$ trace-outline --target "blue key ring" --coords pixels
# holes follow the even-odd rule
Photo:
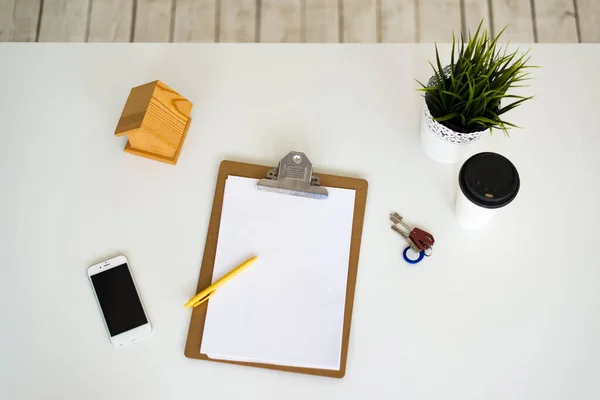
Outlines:
[[[406,262],[410,264],[417,264],[422,261],[425,255],[425,253],[422,249],[419,253],[419,257],[418,258],[413,260],[409,258],[408,259],[407,253],[410,248],[411,250],[411,246],[407,246],[404,250],[403,253],[403,257]]]

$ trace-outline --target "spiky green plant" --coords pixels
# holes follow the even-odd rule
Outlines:
[[[428,86],[418,82],[421,86],[419,90],[423,92],[433,119],[449,128],[459,132],[469,132],[495,128],[508,133],[506,129],[517,126],[503,119],[503,115],[531,98],[507,93],[509,89],[524,86],[518,84],[529,79],[528,69],[533,67],[526,65],[530,58],[528,51],[518,56],[519,50],[508,54],[506,47],[497,46],[498,40],[504,31],[504,28],[493,40],[486,29],[482,29],[482,21],[474,35],[470,35],[467,44],[461,33],[460,44],[457,49],[455,38],[453,34],[451,58],[449,66],[444,70],[441,63],[437,46],[435,44],[436,65],[430,64],[435,74]],[[510,104],[501,104],[502,99],[512,99]]]

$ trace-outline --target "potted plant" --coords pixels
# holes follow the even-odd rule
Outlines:
[[[425,104],[420,133],[422,146],[428,155],[439,162],[454,163],[460,160],[465,146],[479,138],[485,130],[499,129],[508,134],[507,130],[515,125],[504,120],[504,114],[532,98],[508,93],[508,89],[522,87],[519,83],[529,79],[528,67],[529,51],[519,55],[519,50],[509,53],[506,48],[496,45],[504,29],[494,38],[490,37],[488,31],[480,23],[478,30],[466,42],[462,33],[458,47],[453,34],[450,64],[442,68],[437,46],[435,46],[436,58],[436,65],[430,64],[434,73],[426,85],[420,82],[420,91],[424,92]]]

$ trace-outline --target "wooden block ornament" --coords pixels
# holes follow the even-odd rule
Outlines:
[[[128,141],[124,150],[129,153],[167,163],[176,164],[188,130],[191,122],[190,114],[192,107],[191,102],[160,81],[154,81],[132,89],[127,100],[115,131],[115,136],[128,135]]]

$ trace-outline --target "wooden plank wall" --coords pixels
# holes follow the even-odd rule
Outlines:
[[[0,0],[0,41],[29,42],[33,42],[37,40],[38,32],[39,16],[41,13],[41,0]]]
[[[137,8],[134,21],[133,38],[133,42],[171,42],[173,38],[171,32],[173,4],[173,0],[137,0]]]
[[[377,41],[377,0],[345,0],[340,3],[341,7],[342,31],[341,42],[350,43],[372,43]]]
[[[460,0],[440,0],[436,1],[421,1],[416,3],[418,11],[417,21],[418,27],[418,38],[420,42],[443,41],[449,41],[452,37],[452,31],[457,35],[461,32],[461,4]]]
[[[173,25],[173,36],[172,38],[174,42],[214,42],[217,36],[218,0],[206,0],[202,1],[194,0],[178,0],[175,4],[175,9]]]
[[[38,41],[43,42],[85,42],[87,38],[88,18],[91,0],[44,0],[41,12],[43,17],[40,22]]]
[[[497,0],[492,3],[492,14],[493,16],[492,23],[498,32],[507,25],[508,27],[503,35],[504,40],[508,40],[512,42],[535,42],[535,33],[534,14],[532,14],[532,2],[525,0]],[[535,0],[539,3],[549,0]]]
[[[592,42],[596,43],[600,42],[600,0],[576,0],[575,5],[575,11],[578,18],[579,25],[580,41],[583,42]]]
[[[492,32],[492,25],[491,23],[492,17],[489,0],[462,0],[463,22],[463,30],[467,35],[469,32],[474,33],[479,26],[479,25],[483,20],[483,24],[482,26]]]
[[[0,41],[121,42],[295,42],[351,43],[450,41],[452,33],[473,31],[483,18],[485,27],[495,34],[508,24],[504,39],[514,42],[600,42],[600,0],[0,0]]]
[[[259,15],[257,11],[257,1],[253,0],[220,0],[219,27],[218,38],[215,38],[215,41],[222,42],[228,42],[245,43],[258,41],[257,28],[257,16]]]
[[[93,0],[91,8],[88,35],[88,42],[129,42],[133,40],[132,31],[132,23],[134,12],[134,6],[135,4],[133,0]],[[106,17],[111,15],[111,19]]]
[[[378,21],[378,42],[390,43],[397,42],[403,43],[418,42],[419,40],[418,36],[417,21],[418,4],[413,0],[380,0],[379,4]]]
[[[260,4],[261,5],[260,20],[260,30],[259,32],[260,42],[271,43],[293,43],[302,42],[302,32],[301,27],[303,14],[300,0],[262,0]]]
[[[303,19],[303,36],[304,42],[311,43],[336,43],[340,41],[340,16],[338,8],[338,0],[304,0]]]

